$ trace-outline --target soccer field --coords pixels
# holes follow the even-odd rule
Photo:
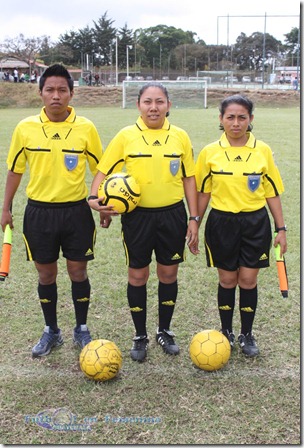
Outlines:
[[[123,355],[122,369],[114,380],[102,383],[95,383],[85,378],[78,365],[79,351],[73,347],[74,310],[64,260],[59,261],[58,290],[58,320],[66,343],[43,359],[31,359],[31,349],[40,337],[44,325],[37,293],[37,277],[34,265],[26,261],[22,235],[22,220],[26,201],[25,188],[29,173],[24,175],[13,205],[14,228],[10,276],[0,286],[0,323],[1,331],[0,376],[0,443],[7,445],[54,444],[90,445],[177,444],[222,445],[296,445],[301,443],[300,420],[300,108],[260,108],[256,105],[253,134],[271,146],[285,185],[285,192],[282,197],[288,240],[286,259],[289,282],[289,298],[283,299],[279,290],[274,251],[272,251],[271,267],[259,272],[259,299],[254,328],[261,355],[255,359],[247,359],[235,348],[227,365],[221,371],[207,372],[196,369],[191,362],[188,350],[191,337],[199,331],[209,328],[220,329],[216,300],[217,286],[217,270],[206,268],[203,240],[203,224],[200,231],[200,256],[194,257],[189,252],[179,271],[179,293],[172,324],[181,352],[176,358],[165,355],[155,341],[157,321],[157,280],[153,261],[148,286],[148,326],[150,341],[147,361],[142,364],[132,362],[129,355],[133,334],[133,327],[126,297],[127,272],[121,239],[119,218],[115,219],[109,229],[98,228],[95,260],[88,265],[92,290],[88,324],[93,337],[112,340],[117,344]],[[217,109],[185,110],[172,108],[169,121],[188,131],[194,147],[195,159],[202,147],[220,136]],[[137,110],[123,110],[119,108],[78,108],[77,113],[92,119],[100,133],[104,148],[119,129],[134,122],[137,116]],[[12,132],[18,121],[28,115],[38,113],[37,109],[1,109],[0,114],[0,156],[1,200],[2,204],[7,167],[5,162]],[[238,306],[236,306],[234,325],[237,335],[239,330]],[[88,171],[88,187],[92,179]]]

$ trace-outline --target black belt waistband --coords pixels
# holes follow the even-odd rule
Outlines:
[[[30,199],[28,199],[28,205],[41,208],[64,208],[76,206],[85,202],[87,202],[86,201],[85,197],[84,199],[78,201],[72,202],[57,203],[55,202],[47,202],[37,201]]]
[[[137,206],[134,211],[151,212],[157,212],[169,210],[177,208],[184,204],[183,200],[182,200],[178,202],[167,206],[161,207],[150,208],[146,207]]]
[[[262,208],[257,210],[245,212],[239,212],[235,213],[227,211],[217,210],[219,209],[212,208],[212,211],[217,214],[220,214],[228,216],[240,216],[244,215],[248,216],[248,215],[257,213],[263,210],[266,210],[266,207],[262,207]]]

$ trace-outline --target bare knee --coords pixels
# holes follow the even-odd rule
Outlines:
[[[149,276],[149,267],[139,269],[129,268],[128,273],[128,280],[131,285],[136,286],[142,286],[146,284],[148,280]]]

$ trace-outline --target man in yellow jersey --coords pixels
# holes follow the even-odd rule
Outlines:
[[[250,99],[241,95],[233,95],[223,100],[220,109],[220,129],[225,130],[220,139],[204,147],[200,153],[196,165],[197,188],[199,192],[198,207],[199,214],[202,219],[210,199],[211,210],[206,221],[205,242],[207,265],[218,269],[219,282],[218,287],[218,308],[223,332],[230,342],[232,348],[236,339],[232,327],[236,288],[238,284],[240,296],[239,302],[241,329],[238,339],[242,352],[249,357],[258,356],[259,350],[252,329],[258,300],[257,281],[259,269],[268,267],[271,238],[271,226],[266,207],[267,204],[272,215],[277,233],[273,246],[280,244],[282,254],[287,251],[286,233],[280,196],[284,189],[279,171],[274,161],[270,147],[262,141],[256,139],[252,133],[253,105]]]
[[[127,297],[136,332],[130,355],[132,359],[140,362],[145,360],[149,340],[146,325],[147,282],[149,277],[149,268],[154,250],[156,258],[159,283],[158,294],[159,319],[156,340],[166,353],[174,355],[179,354],[179,348],[175,341],[170,325],[178,293],[177,279],[178,265],[185,260],[185,238],[192,253],[197,254],[198,236],[197,195],[195,181],[195,167],[192,147],[188,134],[183,130],[169,123],[167,118],[171,105],[166,88],[159,83],[148,83],[140,90],[137,104],[140,116],[135,124],[121,130],[110,143],[98,167],[98,172],[93,181],[89,203],[93,209],[100,211],[97,195],[98,186],[105,176],[113,172],[120,171],[125,164],[127,172],[137,180],[141,189],[141,197],[139,205],[135,210],[122,216],[122,231],[128,269],[128,278]],[[188,222],[183,197],[186,197],[190,217]]]
[[[93,175],[102,155],[102,145],[96,129],[92,122],[83,117],[79,117],[69,103],[73,96],[73,80],[67,70],[62,65],[56,64],[46,69],[39,81],[39,89],[44,105],[39,115],[29,117],[21,121],[14,130],[7,159],[8,170],[1,222],[2,230],[8,225],[13,228],[11,206],[23,174],[29,165],[30,177],[26,190],[28,201],[25,211],[23,233],[28,260],[34,261],[38,274],[38,293],[45,321],[45,327],[42,337],[32,350],[32,356],[37,357],[48,355],[52,348],[63,344],[63,338],[57,323],[57,262],[60,250],[66,259],[67,271],[71,281],[71,292],[75,310],[76,324],[73,335],[75,344],[83,348],[91,339],[90,332],[86,324],[90,297],[90,284],[87,272],[87,261],[94,259],[95,225],[91,210],[86,200],[88,190],[85,181],[87,163]],[[102,207],[100,217],[102,225],[106,228],[110,222],[111,207]]]

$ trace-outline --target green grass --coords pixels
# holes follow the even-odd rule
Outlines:
[[[297,445],[301,443],[300,426],[300,137],[299,108],[279,109],[257,108],[253,133],[272,147],[284,181],[286,191],[282,198],[288,232],[288,252],[286,256],[290,290],[288,299],[282,299],[279,290],[274,255],[269,269],[262,270],[259,277],[259,300],[254,329],[261,352],[257,359],[246,359],[236,348],[226,368],[216,372],[203,372],[193,367],[187,352],[192,335],[204,328],[220,328],[216,302],[217,278],[216,270],[206,268],[203,244],[203,225],[201,229],[201,254],[197,257],[189,255],[179,272],[179,295],[172,325],[181,349],[180,355],[173,358],[165,355],[154,341],[157,318],[157,283],[153,261],[148,287],[148,328],[151,342],[147,362],[140,364],[132,362],[129,356],[133,329],[126,298],[127,273],[121,241],[119,219],[115,219],[110,229],[98,229],[96,259],[89,264],[92,295],[88,324],[94,338],[107,338],[117,343],[123,353],[123,365],[118,377],[111,381],[99,384],[87,380],[79,369],[78,352],[72,345],[72,330],[74,326],[74,313],[64,259],[60,260],[58,282],[59,293],[58,318],[66,343],[42,360],[31,359],[31,349],[40,337],[43,327],[43,320],[37,296],[37,277],[33,264],[26,262],[22,238],[22,220],[25,203],[26,173],[16,196],[13,211],[15,225],[10,275],[0,286],[0,316],[1,338],[0,371],[0,444],[163,444],[238,445],[247,444]],[[217,112],[215,108],[204,110],[172,110],[171,121],[187,130],[192,140],[196,157],[202,147],[219,136]],[[138,111],[115,108],[78,108],[77,112],[92,119],[99,130],[104,146],[121,127],[133,123]],[[5,162],[12,131],[19,120],[32,113],[37,113],[37,109],[0,109],[0,172],[3,196],[7,168]],[[49,409],[50,415],[60,408],[65,408],[77,417],[77,424],[91,422],[89,431],[51,431],[40,426],[34,421],[39,412]],[[133,418],[151,417],[155,423],[129,421]],[[236,307],[234,326],[237,334],[240,323]],[[92,181],[88,173],[88,184]]]

